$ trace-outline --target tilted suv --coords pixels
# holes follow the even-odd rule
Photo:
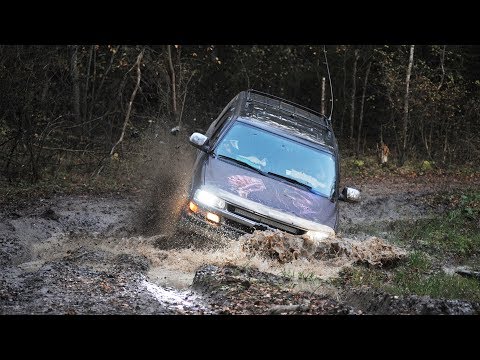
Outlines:
[[[295,235],[305,235],[313,239],[320,239],[334,234],[338,226],[338,200],[359,200],[359,191],[346,187],[339,193],[339,157],[337,144],[330,121],[324,116],[312,110],[280,98],[253,90],[242,91],[234,97],[208,129],[206,134],[192,133],[189,142],[198,149],[189,197],[182,219],[193,226],[239,234],[268,229],[278,229]]]

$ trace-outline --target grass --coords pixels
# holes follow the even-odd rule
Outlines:
[[[451,275],[439,272],[435,273],[431,268],[432,264],[430,258],[424,252],[414,252],[407,259],[405,263],[392,271],[380,269],[374,269],[362,267],[356,267],[346,270],[340,282],[345,286],[351,286],[358,287],[367,285],[373,288],[383,290],[394,295],[411,295],[413,294],[421,296],[427,295],[433,298],[460,299],[458,300],[480,301],[480,282],[475,279],[465,278],[456,274]]]
[[[447,204],[447,210],[444,215],[431,219],[423,219],[403,224],[403,226],[396,225],[392,235],[394,243],[414,249],[403,263],[396,268],[388,270],[384,269],[368,268],[360,266],[347,269],[338,281],[345,286],[353,286],[357,287],[366,285],[396,295],[425,295],[435,298],[457,299],[475,301],[480,302],[480,281],[455,274],[450,275],[441,270],[442,265],[446,263],[463,265],[468,264],[474,268],[479,267],[480,251],[480,190],[468,193],[459,193],[444,195],[438,200]]]
[[[284,269],[281,273],[282,276],[287,278],[291,280],[297,280],[305,282],[314,282],[318,280],[320,280],[321,279],[314,274],[314,273],[310,272],[306,272],[300,271],[296,273],[292,270],[288,270]]]
[[[471,256],[480,252],[480,191],[466,194],[460,193],[449,195],[442,195],[446,200],[449,209],[445,215],[431,219],[421,219],[409,224],[405,224],[406,226],[397,226],[394,234],[396,239],[399,243],[411,244],[415,247],[420,249],[429,250],[438,253],[442,253],[446,256],[452,256],[464,257]]]

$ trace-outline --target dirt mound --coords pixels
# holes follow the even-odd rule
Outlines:
[[[293,292],[286,289],[284,285],[289,282],[288,278],[262,272],[257,269],[230,265],[224,266],[204,265],[197,270],[191,287],[204,295],[207,302],[217,314],[275,315],[286,314],[297,314],[335,315],[359,314],[361,313],[325,294],[317,294],[310,292]]]
[[[382,239],[375,237],[371,237],[364,241],[358,241],[350,239],[337,237],[331,237],[318,241],[314,241],[304,236],[297,236],[289,234],[276,230],[270,230],[266,231],[256,231],[252,234],[247,234],[241,237],[243,251],[251,256],[258,255],[275,260],[283,264],[291,262],[298,259],[315,260],[325,260],[342,257],[354,263],[363,263],[375,266],[380,266],[391,265],[402,259],[406,256],[406,251],[387,243]]]

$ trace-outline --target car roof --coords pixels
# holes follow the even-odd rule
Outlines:
[[[241,104],[238,116],[244,120],[249,120],[254,123],[256,122],[273,127],[281,131],[300,138],[306,139],[314,143],[336,150],[336,145],[331,122],[323,115],[315,111],[281,98],[254,90],[249,90],[239,94],[239,100]]]

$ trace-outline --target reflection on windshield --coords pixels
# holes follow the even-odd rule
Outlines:
[[[252,163],[256,165],[260,165],[263,167],[267,166],[266,165],[266,159],[259,160],[257,157],[253,156],[248,156],[239,155],[238,158],[247,162],[248,162]]]
[[[295,180],[312,188],[313,191],[330,197],[334,188],[335,176],[335,165],[332,155],[283,137],[238,121],[228,132],[217,146],[215,154],[230,157],[254,167],[264,172],[276,174]]]
[[[323,183],[322,183],[312,176],[298,171],[294,169],[290,169],[292,170],[286,170],[286,174],[290,177],[301,181],[304,183],[309,184],[313,187],[316,188],[324,188],[327,186]]]

